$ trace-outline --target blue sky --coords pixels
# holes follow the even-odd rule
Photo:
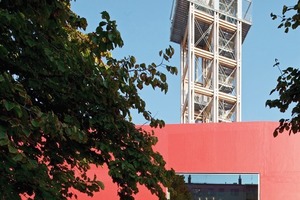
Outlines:
[[[258,184],[259,182],[259,175],[257,174],[182,174],[185,178],[185,182],[188,182],[188,176],[191,175],[191,182],[194,183],[205,183],[209,184],[210,183],[227,184],[231,184],[238,183],[238,179],[240,175],[242,179],[242,184]]]
[[[270,12],[281,13],[282,6],[282,2],[267,0],[253,0],[252,13],[252,26],[243,45],[242,80],[242,121],[276,121],[282,117],[288,117],[290,113],[282,114],[277,110],[265,108],[265,101],[270,98],[269,93],[276,84],[276,80],[280,73],[278,69],[272,67],[275,62],[275,58],[279,59],[282,68],[299,65],[300,59],[298,46],[300,41],[299,30],[290,31],[287,35],[283,29],[277,29],[279,22],[271,20]],[[138,62],[143,63],[160,62],[158,51],[172,45],[175,49],[175,54],[170,64],[179,67],[179,45],[174,43],[170,42],[170,17],[173,0],[153,0],[149,1],[141,0],[129,0],[125,1],[109,0],[78,0],[71,6],[81,17],[86,17],[89,25],[87,31],[93,31],[100,20],[100,12],[105,10],[109,12],[112,19],[116,20],[123,39],[125,43],[124,48],[113,51],[113,55],[118,58],[122,58],[129,55],[135,55]],[[145,89],[140,93],[145,100],[148,108],[156,117],[163,119],[167,123],[180,123],[180,85],[179,76],[168,76],[169,90],[166,96],[158,91],[150,89]],[[138,124],[142,124],[146,121],[134,114],[134,122]],[[288,5],[292,5],[296,1],[287,0],[283,2]]]

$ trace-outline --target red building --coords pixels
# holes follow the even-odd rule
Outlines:
[[[300,134],[290,136],[286,133],[274,138],[272,132],[278,124],[274,122],[240,122],[238,123],[217,123],[195,124],[178,124],[168,125],[164,128],[155,130],[157,136],[159,141],[155,148],[164,156],[168,166],[174,168],[177,172],[186,174],[197,173],[254,173],[259,175],[258,192],[259,200],[265,200],[300,199],[300,194],[299,190],[300,186]],[[113,184],[107,173],[107,169],[92,169],[90,173],[97,173],[105,185],[105,190],[97,193],[91,198],[84,195],[79,195],[79,199],[101,199],[118,200],[117,193],[117,186]],[[153,200],[157,198],[141,187],[141,192],[137,195],[136,199],[141,200]],[[147,130],[151,127],[145,127]]]

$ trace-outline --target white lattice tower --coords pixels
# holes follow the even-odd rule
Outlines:
[[[228,122],[241,121],[241,82],[242,44],[251,26],[251,18],[250,11],[253,0],[174,0],[173,7],[171,34],[171,41],[180,44],[181,64],[181,123]]]

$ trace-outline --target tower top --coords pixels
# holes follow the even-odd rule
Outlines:
[[[244,40],[251,26],[252,20],[251,10],[252,8],[252,0],[173,0],[173,6],[171,14],[171,34],[170,41],[180,44],[184,36],[185,32],[184,32],[188,22],[188,18],[189,4],[191,2],[195,4],[195,8],[204,12],[211,14],[215,11],[227,16],[233,20],[240,20],[243,22],[242,25],[243,34],[242,35]],[[238,7],[242,8],[241,14],[237,14]],[[233,6],[234,3],[237,6]]]

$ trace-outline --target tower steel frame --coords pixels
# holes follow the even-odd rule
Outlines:
[[[171,41],[180,44],[180,49],[181,63],[180,61],[181,82],[180,86],[181,92],[181,123],[233,122],[236,121],[241,121],[241,92],[242,44],[251,26],[251,14],[252,0],[174,0],[173,4],[173,8],[171,32]]]

